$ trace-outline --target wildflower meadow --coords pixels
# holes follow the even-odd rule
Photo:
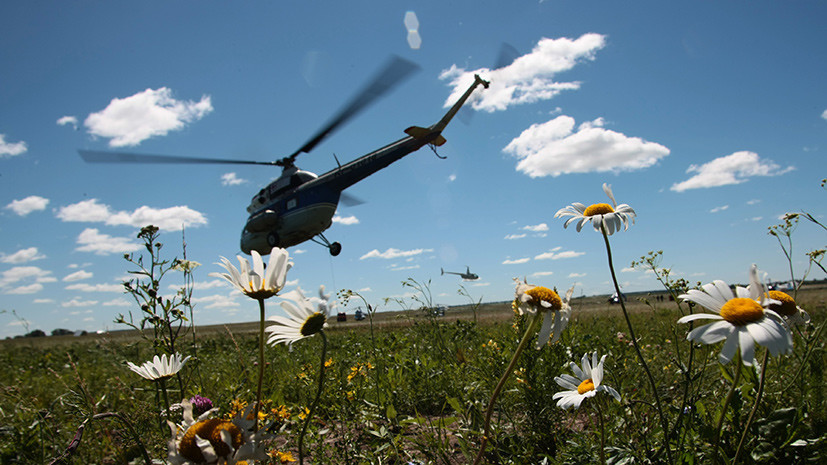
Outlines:
[[[439,315],[432,300],[428,283],[409,279],[401,284],[417,293],[417,308],[391,314],[352,290],[283,290],[295,260],[287,250],[274,248],[268,256],[239,257],[237,262],[216,255],[217,264],[203,265],[181,258],[167,259],[157,228],[147,225],[139,234],[146,252],[124,257],[131,277],[123,289],[135,302],[133,310],[116,318],[125,331],[102,336],[2,340],[3,375],[0,379],[0,464],[325,464],[814,464],[827,462],[827,407],[824,384],[827,275],[823,262],[825,249],[807,251],[808,269],[792,270],[796,227],[827,229],[813,214],[790,212],[768,231],[790,263],[792,289],[770,289],[761,271],[761,257],[743,265],[743,280],[735,284],[715,279],[694,284],[660,265],[669,251],[645,251],[630,265],[651,272],[663,287],[610,305],[602,298],[575,297],[569,282],[530,282],[515,276],[513,302],[485,305],[460,288],[471,304]],[[602,188],[610,203],[574,203],[549,214],[567,234],[587,234],[606,246],[607,274],[620,297],[611,245],[614,234],[633,234],[637,216],[633,206],[617,203],[610,185]],[[249,298],[250,315],[260,315],[252,330],[198,327],[191,276],[196,267],[223,278]],[[331,314],[358,305],[367,309],[366,319],[358,324],[337,324]],[[161,293],[167,273],[184,273],[184,286],[175,294]]]

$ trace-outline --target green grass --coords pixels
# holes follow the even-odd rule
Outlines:
[[[378,314],[372,337],[367,322],[330,325],[325,389],[305,442],[312,463],[470,463],[477,454],[484,413],[490,396],[521,337],[524,320],[514,319],[506,303],[478,309],[476,323],[469,309],[455,309],[442,318],[429,319],[416,312]],[[496,404],[486,462],[500,463],[594,463],[599,455],[597,418],[590,398],[577,411],[562,411],[551,396],[562,389],[553,381],[586,352],[607,353],[605,382],[619,391],[623,399],[619,404],[607,396],[602,401],[606,423],[606,453],[610,463],[663,463],[667,458],[661,449],[664,439],[648,383],[630,344],[622,314],[599,297],[573,301],[574,317],[559,342],[536,351],[531,345],[521,356]],[[169,429],[158,421],[162,404],[153,385],[128,370],[126,361],[141,363],[152,356],[146,343],[126,332],[113,335],[4,341],[0,347],[3,374],[0,378],[0,463],[47,463],[62,454],[83,421],[96,413],[118,412],[130,421],[153,459],[166,459]],[[629,308],[642,350],[652,371],[669,420],[668,442],[674,463],[710,463],[717,414],[729,388],[734,363],[721,368],[716,359],[721,344],[695,349],[692,370],[686,375],[690,346],[685,340],[687,326],[675,324],[679,314],[674,303],[660,302],[653,308],[630,297]],[[815,288],[800,293],[798,302],[808,310],[813,321],[802,333],[796,332],[794,354],[769,361],[765,393],[750,431],[745,463],[820,463],[827,454],[827,408],[824,397],[825,337],[806,343],[826,320],[825,289]],[[200,330],[196,347],[189,336],[178,340],[182,353],[196,356],[185,366],[180,380],[172,379],[168,384],[173,402],[197,394],[211,398],[224,417],[229,414],[233,400],[254,401],[257,377],[257,344],[255,332],[243,325]],[[285,346],[267,347],[263,397],[274,407],[285,405],[292,415],[276,422],[273,449],[296,452],[301,411],[312,402],[319,370],[320,338],[299,341],[290,352]],[[122,422],[108,418],[88,422],[80,446],[70,461],[86,464],[142,463],[140,451]],[[744,369],[723,425],[722,455],[732,458],[754,399],[757,386],[755,370]]]

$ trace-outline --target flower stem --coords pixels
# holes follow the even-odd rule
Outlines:
[[[264,340],[265,318],[265,308],[264,299],[258,299],[260,310],[259,341],[259,362],[258,379],[256,395],[256,403],[254,409],[254,425],[253,430],[257,432],[258,419],[261,403],[261,396],[264,371]]]
[[[304,438],[308,425],[319,402],[323,390],[327,343],[327,339],[323,330],[319,331],[319,333],[322,338],[322,347],[318,387],[315,398],[306,416],[299,438],[299,442],[298,446],[299,450],[299,461],[300,465],[304,465],[304,450],[303,446],[304,442]]]
[[[741,370],[741,358],[739,353],[736,365],[732,385],[726,397],[719,416],[712,445],[714,449],[713,462],[715,464],[719,463],[719,458],[720,438],[724,420],[726,416],[726,412],[739,382]]]
[[[493,392],[486,411],[483,436],[481,440],[480,448],[473,465],[479,464],[483,456],[490,432],[490,422],[496,400],[510,375],[513,371],[519,356],[526,346],[531,338],[538,322],[542,319],[542,313],[538,311],[534,316],[527,328],[524,335],[515,351],[509,364],[505,370]]]
[[[605,430],[604,419],[602,413],[601,402],[598,400],[596,404],[597,413],[600,430],[600,456],[602,464],[606,465],[605,450]]]
[[[763,392],[764,388],[769,357],[769,350],[766,350],[762,362],[761,372],[758,389],[753,407],[750,413],[745,426],[743,427],[743,431],[732,463],[737,463],[745,441],[747,434],[756,414]]]
[[[632,342],[639,361],[646,374],[652,389],[663,432],[664,448],[667,454],[668,462],[672,463],[671,454],[668,435],[669,431],[668,423],[664,415],[656,383],[641,352],[635,333],[626,308],[623,296],[621,293],[614,268],[610,244],[605,226],[601,222],[601,230],[607,251],[609,269],[612,279],[625,320],[627,324]]]

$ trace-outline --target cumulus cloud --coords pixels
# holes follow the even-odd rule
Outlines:
[[[375,249],[363,255],[360,259],[361,260],[372,258],[393,259],[403,257],[410,257],[420,255],[424,253],[428,253],[433,252],[433,249],[415,249],[406,251],[394,248],[388,248],[385,252],[381,252]]]
[[[109,292],[124,293],[124,286],[121,284],[99,284],[77,283],[65,287],[66,290],[72,290],[84,292]]]
[[[195,227],[207,224],[207,218],[201,213],[184,206],[178,206],[161,209],[144,206],[139,207],[131,212],[125,211],[114,211],[110,206],[101,203],[96,199],[89,199],[60,208],[55,216],[66,222],[101,222],[107,225],[114,226],[124,225],[137,227],[141,227],[151,224],[168,231],[178,231],[185,227]]]
[[[562,91],[580,89],[580,82],[558,82],[554,79],[556,74],[570,70],[579,63],[593,60],[596,52],[605,46],[605,36],[594,33],[587,33],[576,39],[564,38],[553,39],[545,38],[541,39],[530,53],[516,58],[510,65],[494,70],[484,68],[473,70],[466,70],[455,65],[441,73],[440,79],[447,80],[453,89],[445,104],[446,107],[453,105],[474,81],[474,74],[478,74],[492,83],[485,92],[473,94],[469,100],[474,109],[492,112],[506,109],[511,106],[551,99]]]
[[[555,176],[574,173],[634,171],[652,166],[660,159],[670,154],[669,149],[659,144],[602,128],[603,120],[599,118],[593,121],[581,124],[575,132],[575,119],[569,116],[561,115],[547,122],[532,125],[509,143],[503,150],[519,159],[516,169],[532,177]]]
[[[825,110],[821,115],[821,116],[823,119],[827,120],[827,110]]]
[[[537,225],[528,225],[523,227],[522,229],[525,230],[533,232],[544,232],[549,230],[549,226],[545,223],[541,223]]]
[[[51,271],[45,270],[35,266],[17,266],[0,273],[0,288],[6,294],[30,294],[38,292],[44,288],[43,283],[55,282],[56,278],[51,275]]]
[[[106,255],[116,253],[124,253],[133,252],[141,248],[140,244],[131,241],[131,239],[124,237],[115,237],[100,233],[98,229],[94,228],[87,228],[78,236],[77,241],[78,246],[75,250],[85,252],[92,252],[98,255]]]
[[[715,187],[742,183],[747,181],[749,177],[762,176],[774,176],[786,173],[795,168],[791,166],[783,168],[771,160],[760,158],[756,153],[748,151],[740,151],[713,160],[702,165],[690,165],[686,172],[696,174],[688,179],[670,186],[672,191],[681,192],[692,189]]]
[[[27,147],[26,143],[22,141],[13,143],[5,141],[5,134],[0,134],[0,158],[8,157],[19,155],[24,153],[27,151]]]
[[[213,111],[210,97],[205,95],[198,101],[181,101],[174,98],[170,89],[163,87],[157,89],[148,89],[123,99],[113,98],[107,107],[100,111],[89,115],[83,123],[89,133],[95,136],[110,139],[109,143],[110,147],[134,146],[151,137],[164,136],[169,132],[183,129],[188,124],[198,120]]]
[[[571,273],[566,277],[571,278],[581,278],[586,276],[586,273],[578,273],[575,272]]]
[[[506,265],[515,264],[521,264],[526,263],[531,260],[529,259],[531,258],[522,258],[518,259],[507,259],[502,262],[502,264]]]
[[[83,270],[78,271],[70,274],[64,277],[61,281],[67,282],[71,282],[83,280],[91,278],[93,275],[93,273]]]
[[[61,302],[61,306],[66,308],[70,308],[87,307],[96,305],[99,302],[94,300],[83,301],[77,298],[72,299],[67,301]]]
[[[221,176],[222,185],[227,186],[231,186],[243,184],[249,182],[245,179],[239,178],[235,172],[229,172]]]
[[[547,252],[534,256],[535,260],[545,260],[549,259],[554,260],[569,258],[573,258],[584,255],[586,252],[567,251],[557,252],[557,248]]]
[[[524,233],[520,233],[522,234],[510,234],[505,236],[505,239],[509,240],[513,240],[525,238],[527,235]]]
[[[44,254],[39,253],[37,247],[31,247],[19,250],[13,254],[7,255],[3,253],[0,253],[0,263],[19,264],[37,260],[47,258]]]
[[[533,277],[542,277],[549,276],[555,274],[551,271],[541,271],[530,274]]]
[[[19,216],[25,216],[32,212],[36,211],[45,210],[50,200],[39,196],[33,195],[19,200],[15,200],[4,207],[11,210]]]
[[[74,116],[64,116],[60,118],[55,122],[59,125],[62,126],[70,125],[73,129],[77,129],[78,127],[78,119]]]
[[[722,206],[716,207],[711,209],[710,211],[711,213],[715,213],[727,210],[729,207],[729,205],[724,205]]]
[[[358,218],[353,215],[347,216],[348,217],[343,217],[339,215],[335,215],[332,219],[332,222],[335,223],[345,225],[350,225],[359,224]]]

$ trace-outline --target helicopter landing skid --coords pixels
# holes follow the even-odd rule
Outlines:
[[[310,239],[312,241],[327,248],[332,256],[338,256],[343,248],[339,242],[330,242],[321,232],[318,236]]]

